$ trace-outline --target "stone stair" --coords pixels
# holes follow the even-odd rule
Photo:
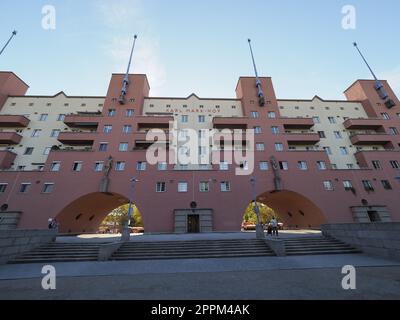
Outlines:
[[[54,242],[38,247],[38,248],[20,255],[8,262],[9,264],[34,263],[69,262],[80,261],[98,261],[98,256],[99,248],[101,244],[99,243],[60,243]]]
[[[361,253],[361,250],[355,248],[338,240],[332,238],[318,237],[302,237],[304,238],[283,239],[284,242],[287,256],[300,255],[312,255],[335,254],[340,254]]]
[[[246,257],[271,256],[275,255],[271,249],[266,244],[263,240],[250,239],[248,240],[209,240],[187,241],[159,242],[128,242],[124,244],[112,255],[111,260],[139,260],[162,259],[178,259],[201,258],[223,258]]]

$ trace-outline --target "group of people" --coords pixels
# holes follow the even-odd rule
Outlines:
[[[278,222],[276,218],[274,217],[273,217],[267,227],[267,231],[268,235],[270,235],[274,236],[274,235],[278,237],[279,236],[278,227]]]
[[[55,218],[49,218],[48,221],[48,229],[58,229],[59,225],[59,224]]]

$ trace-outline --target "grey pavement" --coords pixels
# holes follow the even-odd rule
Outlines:
[[[340,268],[309,269],[220,272],[184,273],[125,275],[98,277],[78,277],[57,278],[56,290],[48,291],[41,289],[41,279],[6,280],[0,281],[0,299],[30,299],[34,300],[49,299],[124,299],[147,300],[216,300],[241,300],[294,299],[298,300],[315,299],[340,299],[344,300],[357,299],[400,299],[400,276],[399,267],[357,267],[356,290],[344,290],[341,286],[342,276]]]

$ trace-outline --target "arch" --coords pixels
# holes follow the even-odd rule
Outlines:
[[[130,203],[129,201],[125,196],[115,193],[107,193],[95,192],[80,197],[69,204],[55,217],[59,225],[59,231],[63,233],[96,233],[101,223],[108,214],[114,209],[124,204]]]
[[[265,204],[274,210],[277,214],[281,222],[283,222],[285,228],[293,229],[297,228],[302,229],[318,229],[323,224],[327,223],[327,218],[319,207],[315,203],[305,196],[297,192],[286,190],[281,191],[276,191],[266,192],[258,196],[257,201]]]

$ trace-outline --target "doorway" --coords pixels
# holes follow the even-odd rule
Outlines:
[[[187,232],[190,233],[199,233],[200,231],[200,216],[197,214],[193,214],[195,215],[188,215],[187,220]]]

